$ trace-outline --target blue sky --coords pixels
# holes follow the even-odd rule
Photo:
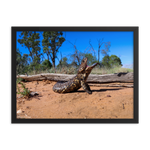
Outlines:
[[[106,42],[110,41],[111,43],[110,52],[107,54],[112,55],[116,55],[120,58],[123,65],[123,67],[125,67],[130,68],[133,64],[133,32],[126,32],[116,31],[118,32],[110,31],[105,31],[101,32],[93,31],[66,31],[68,32],[63,32],[63,36],[64,36],[66,40],[59,49],[58,56],[59,59],[60,57],[60,52],[61,52],[63,57],[69,57],[70,54],[73,54],[74,50],[73,45],[68,42],[69,41],[74,44],[75,44],[77,48],[80,52],[84,52],[86,48],[87,51],[90,47],[89,42],[90,39],[91,41],[91,43],[96,53],[96,57],[98,58],[98,40],[103,38],[104,40],[102,41]],[[24,46],[22,47],[17,41],[17,46],[23,55],[24,53],[29,54],[28,49]],[[43,39],[42,32],[38,32],[36,33],[40,33],[40,41]],[[17,32],[17,39],[18,39],[21,32]],[[103,56],[104,55],[100,54],[100,60],[102,60]],[[42,42],[40,42],[41,45],[41,52],[43,48],[42,46]],[[58,64],[58,60],[56,58],[56,65]],[[102,50],[104,45],[103,43]]]

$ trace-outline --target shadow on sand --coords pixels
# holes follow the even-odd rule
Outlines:
[[[121,88],[118,88],[114,89],[106,89],[94,90],[90,90],[93,92],[98,92],[109,91],[113,91],[123,89]],[[69,92],[72,93],[76,93],[74,92],[80,93],[84,93],[85,91],[84,90],[80,90],[80,91]]]

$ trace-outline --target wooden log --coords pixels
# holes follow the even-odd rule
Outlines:
[[[133,88],[135,86],[132,84],[126,84],[122,83],[118,84],[93,84],[89,83],[89,86],[102,87],[120,87]]]
[[[87,80],[88,83],[112,83],[116,82],[129,83],[133,83],[133,73],[117,73],[115,74],[98,75],[96,75],[90,74]],[[62,74],[48,73],[44,73],[42,74],[32,75],[26,76],[28,75],[18,75],[17,78],[19,77],[25,80],[30,81],[38,81],[43,80],[60,81],[67,81],[75,76],[75,75]]]
[[[134,82],[133,79],[134,81],[133,77],[133,73],[117,73],[115,74],[98,75],[90,75],[88,78],[87,82],[90,83],[113,83],[117,82],[126,83],[132,83]]]

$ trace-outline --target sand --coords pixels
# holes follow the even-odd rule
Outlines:
[[[77,91],[72,93],[60,94],[53,92],[52,88],[53,86],[56,82],[48,81],[34,81],[32,82],[26,82],[25,84],[27,88],[31,91],[40,93],[39,94],[39,95],[32,97],[28,99],[23,98],[19,98],[20,95],[17,95],[17,100],[16,98],[17,104],[17,118],[27,118],[44,119],[53,118],[64,119],[62,118],[68,119],[72,118],[79,119],[77,118],[84,119],[89,119],[93,118],[100,119],[132,119],[133,117],[133,88],[117,87],[104,87],[90,86],[93,93],[90,95],[83,90],[82,88]]]

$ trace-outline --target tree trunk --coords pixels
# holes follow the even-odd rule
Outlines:
[[[55,68],[55,59],[52,60],[53,64],[53,68]]]
[[[88,83],[117,83],[115,82],[124,83],[133,83],[134,81],[133,77],[133,73],[117,73],[115,74],[98,75],[96,75],[90,74],[87,80]],[[62,74],[46,73],[44,74],[40,74],[28,76],[24,75],[20,75],[16,77],[18,78],[19,77],[28,81],[36,81],[43,80],[47,79],[45,80],[58,81],[67,81],[73,78],[75,75]]]
[[[107,83],[101,84],[97,84],[89,83],[89,86],[102,87],[121,87],[134,88],[134,84],[132,83],[113,83],[105,84]]]
[[[98,62],[101,62],[99,61],[100,57],[99,55],[100,51],[98,48],[98,50]]]
[[[55,68],[55,49],[52,49],[53,53],[53,57],[52,60],[53,64],[53,68]]]

